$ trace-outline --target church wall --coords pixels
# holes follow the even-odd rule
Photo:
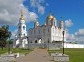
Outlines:
[[[52,41],[62,41],[63,36],[62,33],[63,30],[58,28],[59,27],[52,26],[51,31],[51,37]]]
[[[49,40],[51,43],[51,31],[50,27],[42,26],[40,27],[35,28],[31,30],[30,29],[29,35],[30,41],[33,41],[33,43],[36,39],[41,38],[42,39],[42,43],[45,43],[43,42],[47,43]],[[30,34],[31,32],[32,30],[32,34]],[[32,38],[33,38],[33,39],[32,40]]]
[[[55,17],[51,15],[49,15],[46,20],[46,24],[44,25],[39,26],[39,25],[35,27],[28,31],[31,31],[29,32],[29,36],[30,42],[31,40],[34,44],[36,39],[37,40],[40,38],[43,44],[44,42],[47,43],[48,43],[48,40],[51,44],[53,41],[62,41],[63,40],[63,36],[62,31],[63,33],[63,28],[61,26],[61,28],[57,26],[57,21]],[[58,43],[63,43],[61,42],[60,42]],[[66,41],[66,36],[65,39]],[[32,35],[31,33],[32,31]],[[62,26],[63,26],[63,25],[62,24]]]

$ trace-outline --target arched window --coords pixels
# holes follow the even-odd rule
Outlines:
[[[32,30],[31,33],[32,35]]]
[[[49,37],[48,39],[48,43],[50,43]]]
[[[25,26],[23,26],[24,31],[25,30]]]
[[[34,35],[36,33],[35,29],[34,31]]]
[[[48,27],[48,31],[49,33],[49,29]]]
[[[37,40],[35,40],[35,43],[37,43]]]
[[[19,30],[21,27],[22,26],[19,26]]]
[[[43,29],[43,33],[45,34],[45,29]]]
[[[40,35],[40,31],[39,29],[39,33]]]
[[[20,32],[19,35],[20,37]]]

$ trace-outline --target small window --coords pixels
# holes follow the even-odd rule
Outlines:
[[[43,29],[43,33],[45,33],[45,29]]]
[[[54,24],[55,26],[55,21]]]
[[[25,29],[25,26],[23,26],[23,29]]]
[[[31,33],[32,35],[32,30]]]
[[[48,44],[50,42],[48,37]]]
[[[48,27],[48,31],[49,33],[49,29]]]
[[[36,33],[34,29],[34,35]]]
[[[39,33],[40,35],[40,31],[39,29]]]
[[[37,40],[35,40],[35,43],[37,43]]]
[[[20,37],[20,34],[19,35]]]
[[[21,27],[22,26],[19,26],[19,30]]]
[[[51,21],[51,25],[53,25],[53,21]]]

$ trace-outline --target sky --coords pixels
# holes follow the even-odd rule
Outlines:
[[[14,37],[17,31],[17,25],[19,21],[20,15],[20,11],[22,7],[24,11],[24,15],[27,27],[27,32],[29,28],[33,28],[34,24],[33,22],[36,18],[40,24],[41,25],[45,24],[46,18],[49,14],[50,12],[55,18],[56,16],[57,22],[58,24],[60,20],[63,20],[65,23],[65,24],[67,31],[67,39],[71,41],[79,41],[77,42],[82,43],[84,40],[84,1],[82,0],[0,0],[0,26],[2,25],[6,25],[6,24],[10,26],[10,28],[9,26],[11,33],[12,31],[12,37]],[[62,19],[61,18],[62,16]]]

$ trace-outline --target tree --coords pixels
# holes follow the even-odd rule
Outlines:
[[[10,39],[11,33],[9,30],[9,26],[7,24],[5,27],[5,25],[1,27],[0,28],[0,46],[2,49],[3,51],[3,47],[5,47],[7,43],[6,41],[9,39]]]

